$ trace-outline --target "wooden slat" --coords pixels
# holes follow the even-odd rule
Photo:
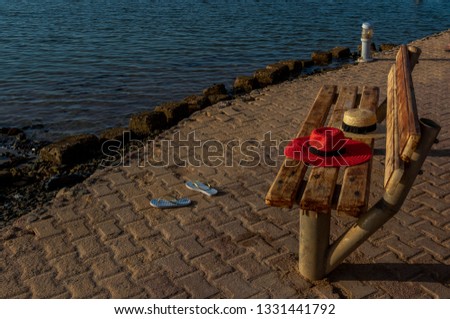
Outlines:
[[[397,74],[395,65],[393,65],[390,70],[388,77],[387,94],[387,105],[386,124],[387,128],[386,137],[386,148],[385,167],[384,188],[390,194],[398,183],[404,171],[403,162],[400,157],[399,150],[399,133],[397,127],[397,100],[396,74]]]
[[[356,217],[363,213],[367,210],[370,193],[371,172],[372,166],[372,159],[367,162],[359,165],[348,167],[345,169],[344,174],[341,191],[336,209],[338,213],[344,213],[351,216]],[[362,142],[364,142],[373,148],[374,139],[369,139],[357,138]]]
[[[278,207],[292,207],[305,174],[307,167],[301,162],[290,159],[285,159],[279,171],[266,196],[265,201],[267,205]],[[326,119],[329,111],[335,99],[337,86],[323,86],[320,90],[302,126],[297,135],[297,137],[309,135],[314,128],[322,126]]]
[[[338,213],[344,213],[352,216],[357,217],[367,210],[370,188],[372,160],[358,165],[345,168],[342,186],[337,206]],[[367,87],[369,86],[363,88],[362,97],[360,103],[359,108],[371,110],[375,112],[378,104],[379,96],[379,87]],[[371,138],[364,138],[353,138],[369,145],[373,149],[374,140]]]
[[[413,84],[411,74],[411,66],[409,60],[409,52],[406,45],[402,45],[396,57],[396,75],[398,114],[398,121],[400,156],[404,161],[408,161],[416,148],[420,139],[420,128],[415,97]]]
[[[364,109],[370,110],[371,111],[376,112],[378,106],[379,96],[379,88],[374,86],[364,86],[362,91],[360,104],[359,108]]]
[[[315,167],[311,169],[311,173],[300,203],[301,208],[305,210],[310,210],[318,212],[327,213],[331,211],[333,194],[335,189],[339,168],[329,167]],[[345,110],[350,109],[355,107],[356,102],[357,88],[355,87],[345,87],[340,90],[338,98],[327,126],[339,126],[342,121],[342,117]]]
[[[334,191],[339,170],[338,168],[334,168],[314,167],[312,170],[307,183],[300,205],[303,210],[309,210],[321,213],[329,213],[331,210],[331,204]]]
[[[417,63],[418,65],[418,61],[421,54],[421,49],[417,47],[412,46],[408,46],[408,52],[410,61],[410,65],[411,73]],[[380,104],[377,110],[376,109],[378,123],[381,123],[386,117],[386,110],[387,102],[385,98]]]
[[[357,90],[357,86],[350,86],[348,87],[342,87],[339,92],[339,95],[337,100],[332,114],[328,125],[341,129],[342,120],[345,111],[356,107]]]

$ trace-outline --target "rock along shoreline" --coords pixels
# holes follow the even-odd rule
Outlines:
[[[337,69],[356,63],[359,52],[352,53],[348,47],[336,47],[328,51],[316,51],[311,53],[311,58],[307,60],[287,60],[274,63],[257,70],[251,75],[237,76],[231,90],[227,90],[224,84],[215,84],[203,90],[202,94],[188,96],[180,101],[167,102],[157,106],[151,111],[146,111],[134,114],[130,117],[128,127],[118,127],[107,129],[98,135],[86,134],[69,136],[52,143],[28,140],[23,130],[16,128],[1,128],[0,135],[0,227],[4,226],[23,214],[33,210],[38,214],[45,211],[44,204],[57,196],[58,192],[81,182],[91,175],[99,166],[103,159],[112,155],[106,152],[108,141],[123,141],[121,147],[126,149],[130,139],[146,140],[154,137],[196,112],[218,103],[226,103],[230,100],[240,98],[247,101],[252,99],[250,92],[297,78]],[[373,52],[380,52],[394,49],[398,45],[392,44],[381,44],[378,51],[374,44],[372,48]],[[125,132],[129,132],[128,139],[124,140]]]

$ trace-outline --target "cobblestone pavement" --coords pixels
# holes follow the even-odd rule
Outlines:
[[[207,145],[212,156],[198,167],[194,161],[184,167],[173,163],[163,168],[145,163],[142,149],[133,153],[128,165],[100,170],[83,183],[71,189],[62,190],[49,206],[46,213],[39,216],[31,212],[0,230],[0,265],[1,273],[0,298],[430,298],[450,298],[450,256],[450,53],[443,50],[450,41],[450,30],[412,43],[423,50],[420,62],[412,73],[420,115],[441,123],[440,143],[434,146],[401,211],[356,251],[326,279],[312,283],[298,274],[298,250],[299,208],[281,209],[266,207],[264,197],[281,163],[280,157],[273,156],[277,163],[248,161],[253,157],[268,158],[260,146],[267,131],[277,141],[287,140],[294,136],[322,84],[351,85],[375,85],[380,87],[382,98],[386,95],[386,78],[396,52],[381,53],[375,63],[353,66],[296,80],[251,93],[252,99],[241,99],[207,108],[164,133],[155,145],[148,145],[158,160],[165,154],[165,139],[174,139],[178,131],[181,142],[193,134],[205,146],[189,150],[181,148],[178,164],[187,158],[201,158]],[[172,210],[159,210],[149,205],[149,199],[168,195],[189,196],[193,201],[193,206]],[[384,146],[382,142],[376,150],[371,198],[371,204],[382,194],[383,154]],[[184,182],[193,179],[207,180],[221,191],[218,196],[208,197],[185,188]],[[332,216],[332,239],[336,238],[354,220],[349,217]]]

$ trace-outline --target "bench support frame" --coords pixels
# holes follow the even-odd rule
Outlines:
[[[328,244],[330,228],[330,214],[301,211],[300,224],[300,232],[299,271],[305,277],[311,280],[320,280],[333,270],[349,255],[357,248],[370,236],[381,227],[399,211],[415,180],[441,128],[437,123],[428,119],[420,119],[421,139],[409,162],[399,183],[392,193],[385,193],[377,203],[365,213],[360,216],[353,226],[330,246]]]

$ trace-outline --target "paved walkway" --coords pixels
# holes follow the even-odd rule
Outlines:
[[[174,133],[179,131],[181,140],[194,136],[204,147],[180,148],[179,164],[189,156],[191,163],[185,167],[173,164],[167,167],[139,166],[137,157],[143,160],[143,151],[133,154],[129,167],[118,167],[99,170],[81,185],[60,192],[44,215],[37,216],[31,212],[0,231],[0,298],[332,298],[450,298],[450,54],[443,49],[450,41],[450,31],[414,43],[424,51],[413,75],[420,115],[441,123],[440,143],[433,148],[401,211],[366,242],[326,279],[314,283],[302,278],[297,271],[299,215],[298,207],[289,210],[266,207],[264,197],[281,163],[274,148],[271,153],[261,146],[268,131],[275,141],[289,140],[296,133],[321,84],[354,85],[366,84],[379,86],[384,99],[388,71],[396,52],[380,55],[375,62],[299,79],[252,93],[254,99],[240,100],[213,106],[196,114],[165,133],[155,151],[158,160],[165,145],[164,139],[174,139]],[[164,211],[150,207],[149,199],[169,194],[190,197],[194,202],[191,207]],[[192,179],[207,180],[221,191],[218,196],[210,198],[186,189],[183,182]],[[371,203],[382,195],[382,158],[383,146],[381,142],[375,157]],[[349,217],[332,217],[332,237],[336,238],[353,220]],[[200,159],[210,154],[209,160],[196,167],[195,159]],[[192,138],[189,145],[196,146]]]

